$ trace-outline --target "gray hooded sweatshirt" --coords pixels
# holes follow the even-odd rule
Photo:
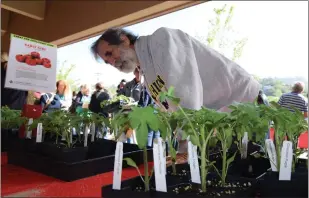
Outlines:
[[[181,99],[181,105],[186,108],[195,109],[199,109],[203,106],[217,110],[227,110],[227,106],[235,102],[248,102],[253,101],[258,95],[260,87],[259,83],[247,72],[237,64],[180,30],[165,28],[160,28],[151,35],[147,36],[141,36],[137,41],[135,45],[135,49],[139,60],[142,73],[145,78],[145,82],[149,92],[159,105],[159,91],[165,91],[171,86],[175,86],[175,95]],[[169,103],[168,106],[171,111],[176,107]]]

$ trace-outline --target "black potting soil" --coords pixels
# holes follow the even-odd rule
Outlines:
[[[210,174],[207,180],[207,190],[204,194],[201,189],[201,185],[187,182],[188,183],[180,183],[175,185],[171,185],[167,180],[167,193],[155,191],[154,181],[150,181],[150,192],[145,192],[143,183],[139,177],[129,180],[122,182],[122,190],[112,190],[112,186],[107,186],[102,188],[102,196],[105,198],[109,198],[120,197],[125,195],[131,197],[161,197],[211,197],[250,197],[254,195],[254,192],[252,186],[254,182],[251,180],[242,179],[238,178],[234,179],[227,179],[226,185],[222,188],[221,183],[217,176]]]

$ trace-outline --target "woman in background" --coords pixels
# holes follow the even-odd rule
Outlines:
[[[88,109],[88,106],[90,102],[91,97],[90,96],[90,90],[88,85],[86,84],[85,84],[81,86],[81,90],[77,95],[75,100],[74,103],[76,107],[76,111],[77,113],[81,113],[83,110],[84,109]]]
[[[70,87],[67,83],[67,82],[63,80],[59,80],[56,84],[56,93],[47,93],[41,96],[40,101],[41,106],[42,104],[43,112],[49,112],[53,110],[60,110],[58,109],[68,110],[72,103],[72,93]]]
[[[106,117],[108,117],[108,113],[104,112],[102,112],[101,103],[103,101],[111,99],[107,91],[104,89],[103,84],[104,83],[97,83],[95,86],[96,91],[92,94],[89,106],[89,110],[95,113],[101,113]]]

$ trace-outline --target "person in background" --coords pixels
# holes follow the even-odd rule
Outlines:
[[[117,87],[117,91],[115,92],[119,93],[124,87],[126,83],[126,80],[124,79],[122,79],[120,83]]]
[[[108,113],[102,111],[101,105],[100,105],[102,101],[109,100],[110,98],[109,94],[106,91],[103,86],[103,83],[99,82],[100,83],[96,83],[95,87],[96,91],[92,94],[90,101],[89,108],[89,110],[95,113],[101,113],[106,117],[108,117]]]
[[[59,80],[56,84],[56,93],[47,93],[41,96],[40,101],[40,103],[43,109],[43,112],[47,113],[54,110],[60,110],[58,109],[68,110],[72,103],[72,97],[70,87],[67,83],[67,82],[63,80]]]
[[[308,102],[306,98],[302,95],[305,86],[304,83],[300,82],[297,82],[293,85],[292,90],[290,93],[286,93],[281,96],[278,102],[279,105],[288,109],[293,112],[293,109],[289,107],[291,107],[291,106],[295,108],[304,113],[304,117],[307,118],[308,116]]]
[[[1,69],[1,107],[3,106],[7,106],[11,109],[20,110],[22,110],[23,107],[27,102],[28,91],[18,90],[9,88],[5,88],[5,81],[6,75],[7,63],[6,58],[3,58],[2,56]]]
[[[260,90],[258,95],[257,100],[258,105],[262,105],[261,104],[269,106],[269,102],[266,95],[264,94],[262,90]]]
[[[142,90],[141,79],[140,73],[138,68],[136,68],[133,73],[134,73],[135,78],[129,82],[125,84],[124,88],[119,91],[118,94],[119,95],[124,95],[124,96],[133,98],[136,102],[140,101],[141,93]]]
[[[84,110],[82,109],[88,109],[88,106],[90,102],[91,97],[90,96],[90,90],[88,85],[86,84],[85,84],[81,86],[81,89],[79,93],[78,93],[74,102],[76,107],[76,113],[80,113]]]
[[[72,94],[72,99],[75,100],[77,95],[76,91],[73,91]]]
[[[23,106],[27,103],[28,91],[18,90],[9,88],[5,88],[5,83],[8,55],[5,53],[1,53],[1,103],[1,107],[7,106],[11,109],[18,110],[22,110]],[[1,128],[1,151],[3,152],[7,151],[7,150],[9,146],[9,142],[11,138],[17,138],[18,136],[18,129],[8,129],[8,130]]]

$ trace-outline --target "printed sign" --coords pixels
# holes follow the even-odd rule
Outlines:
[[[123,153],[123,142],[119,142],[118,140],[116,147],[115,158],[114,164],[113,179],[113,187],[111,187],[115,190],[121,190],[121,181],[122,171]]]
[[[193,145],[190,140],[189,142],[188,140],[188,153],[191,176],[191,179],[193,183],[196,183],[201,184],[201,180],[199,166],[197,151],[197,146]]]
[[[269,159],[271,166],[272,171],[276,172],[278,171],[277,166],[277,156],[273,140],[271,139],[266,139],[265,142],[266,147],[269,158]]]
[[[29,90],[41,92],[51,92],[55,90],[56,82],[57,54],[57,46],[51,44],[17,35],[11,33],[11,40],[8,63],[5,82],[5,87],[10,88],[22,90]]]
[[[154,140],[153,147],[153,153],[154,165],[155,183],[156,187],[156,191],[167,192],[166,177],[166,160],[164,156],[164,148],[163,144],[165,144],[162,140],[162,138],[157,138]]]
[[[294,144],[290,141],[284,141],[283,144],[281,152],[280,168],[279,175],[279,180],[291,180],[292,161],[293,159],[293,151],[292,144]]]

